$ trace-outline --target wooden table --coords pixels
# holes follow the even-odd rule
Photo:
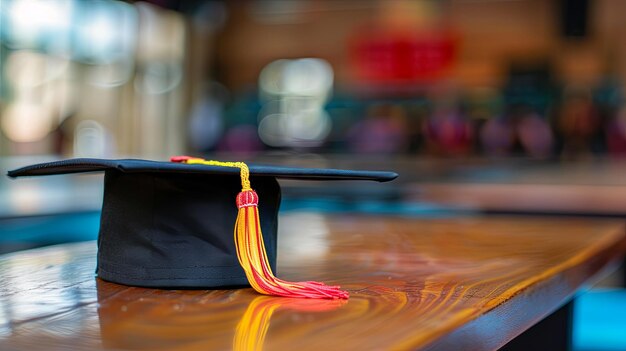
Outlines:
[[[626,186],[573,185],[569,184],[492,184],[470,183],[421,183],[413,187],[412,201],[421,201],[446,206],[452,209],[470,210],[487,212],[570,215],[626,217]]]
[[[249,348],[315,350],[449,349],[484,350],[499,348],[565,303],[588,282],[613,267],[626,250],[626,232],[623,220],[522,217],[459,217],[436,219],[417,219],[374,216],[342,215],[327,216],[309,212],[293,212],[281,217],[279,268],[278,275],[288,279],[312,279],[341,285],[352,293],[349,301],[299,300],[261,296],[249,289],[229,290],[162,290],[128,287],[102,281],[94,278],[95,242],[69,244],[5,255],[0,258],[0,349],[137,349],[168,350],[245,349]]]
[[[590,162],[554,164],[550,163],[522,163],[518,165],[510,164],[509,167],[493,168],[476,166],[472,168],[442,171],[439,177],[434,176],[407,184],[403,192],[407,200],[432,203],[458,209],[466,209],[486,212],[599,216],[609,216],[626,218],[626,162],[599,162]]]

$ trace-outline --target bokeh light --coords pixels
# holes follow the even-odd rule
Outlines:
[[[106,141],[111,136],[108,136],[106,130],[102,125],[95,121],[88,120],[84,120],[77,125],[74,138],[74,151],[76,157],[89,157],[102,158],[111,155],[110,149],[109,151],[106,146],[111,144]]]
[[[17,48],[34,48],[38,46],[47,46],[57,50],[67,49],[70,32],[71,20],[74,8],[74,1],[70,0],[46,1],[48,0],[5,0],[0,8],[1,13],[0,20],[8,24],[3,29],[4,35],[2,36],[6,41],[10,45]]]
[[[284,59],[275,61],[266,66],[259,75],[260,96],[265,102],[258,115],[259,124],[258,131],[261,140],[266,144],[273,147],[312,147],[321,145],[332,129],[332,125],[330,117],[324,109],[327,100],[331,97],[333,85],[333,69],[327,61],[314,58],[302,58],[304,59],[288,60]]]
[[[3,114],[1,124],[3,133],[11,140],[15,142],[35,142],[40,140],[47,136],[52,129],[52,112],[48,106],[31,103],[21,102],[19,103],[13,103],[6,107]]]

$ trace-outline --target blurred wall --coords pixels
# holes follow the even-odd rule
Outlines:
[[[460,37],[459,55],[450,77],[463,86],[489,85],[501,86],[510,63],[548,61],[553,65],[558,79],[567,84],[595,84],[605,73],[613,71],[626,81],[626,39],[621,33],[626,32],[626,22],[622,19],[626,10],[626,1],[602,0],[590,2],[587,35],[579,38],[569,38],[563,35],[561,28],[561,2],[540,0],[484,1],[451,0],[446,2],[352,1],[324,1],[294,2],[295,6],[287,6],[276,13],[256,2],[229,4],[230,19],[220,38],[218,46],[218,76],[230,87],[236,90],[242,87],[255,85],[261,68],[278,58],[320,57],[330,62],[334,69],[337,85],[347,86],[359,84],[351,67],[349,45],[351,39],[362,27],[377,26],[384,28],[396,26],[411,26],[419,30],[434,28],[452,28]]]
[[[62,0],[5,0],[0,7],[0,109],[0,155],[61,154],[72,156],[109,157],[115,155],[136,155],[153,156],[183,152],[185,145],[185,120],[181,118],[187,111],[189,90],[199,77],[190,73],[190,69],[203,69],[190,66],[193,58],[202,57],[200,49],[189,55],[189,25],[186,18],[179,13],[143,2],[132,4],[119,1],[100,0],[84,1]]]
[[[622,93],[626,77],[626,23],[621,17],[626,11],[626,0],[561,0],[335,1],[331,0],[255,1],[171,0],[125,1],[103,0],[4,0],[0,9],[0,65],[0,155],[61,154],[68,156],[135,156],[161,158],[184,152],[258,152],[276,148],[323,152],[367,152],[368,144],[379,144],[376,153],[481,154],[486,151],[501,155],[534,154],[533,147],[541,149],[540,155],[556,155],[567,149],[601,155],[612,149],[626,156],[626,106]],[[288,84],[268,95],[262,86],[262,71],[283,58],[285,66],[268,73],[270,84]],[[564,17],[573,8],[575,26],[582,23],[585,31],[565,29]]]

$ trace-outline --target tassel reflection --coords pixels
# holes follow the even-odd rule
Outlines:
[[[233,342],[233,351],[254,350],[263,350],[265,338],[268,331],[273,313],[278,309],[284,309],[296,312],[324,312],[334,310],[344,305],[348,301],[344,300],[316,300],[306,299],[280,298],[264,296],[260,296],[252,300],[237,326]]]

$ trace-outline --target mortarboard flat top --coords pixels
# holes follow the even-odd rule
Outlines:
[[[112,160],[108,159],[76,158],[31,165],[7,172],[9,177],[32,176],[77,173],[113,170],[129,173],[147,172],[156,173],[208,174],[223,175],[231,174],[238,175],[240,171],[236,168],[168,162],[133,159]],[[249,164],[250,174],[254,176],[265,176],[283,179],[318,180],[370,180],[384,182],[394,180],[398,176],[395,172],[379,171],[369,171],[334,169],[303,168]]]
[[[241,266],[236,247],[233,243],[233,225],[239,218],[240,204],[233,201],[242,189],[239,169],[234,167],[141,160],[113,160],[82,158],[36,164],[8,172],[9,177],[33,176],[104,171],[104,194],[98,242],[98,261],[96,272],[100,278],[125,285],[166,288],[209,288],[247,285],[249,280]],[[382,182],[395,179],[398,175],[394,172],[299,168],[255,165],[249,166],[250,179],[258,204],[258,228],[263,234],[261,240],[267,255],[267,261],[272,271],[276,272],[276,258],[278,211],[280,204],[280,186],[275,178],[310,180],[370,180]]]

